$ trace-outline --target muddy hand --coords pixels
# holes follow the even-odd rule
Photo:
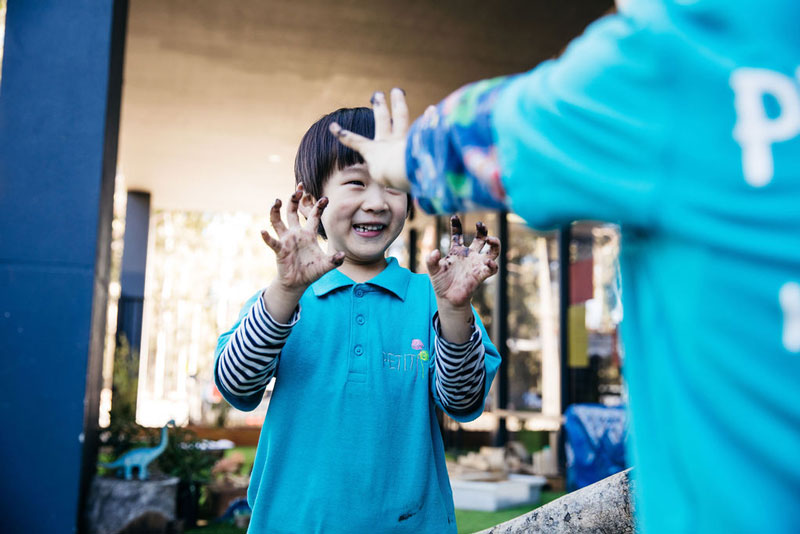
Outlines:
[[[437,297],[443,298],[455,306],[463,306],[469,304],[473,293],[482,282],[497,272],[498,268],[496,260],[500,252],[500,241],[496,237],[488,236],[487,227],[481,222],[476,223],[476,235],[469,247],[465,246],[461,222],[458,216],[451,216],[451,241],[450,248],[446,256],[442,257],[437,248],[427,258],[428,271]],[[486,244],[488,249],[483,251]]]
[[[277,238],[265,230],[261,231],[262,240],[276,253],[278,272],[278,281],[284,289],[292,291],[302,291],[327,272],[342,264],[345,255],[342,251],[329,255],[322,250],[317,240],[317,230],[321,215],[329,200],[325,197],[320,198],[314,205],[305,224],[301,225],[298,215],[299,202],[305,193],[301,184],[290,198],[285,225],[281,217],[281,200],[277,198],[270,211],[270,220]]]

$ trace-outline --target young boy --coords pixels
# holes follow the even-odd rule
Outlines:
[[[269,214],[276,237],[263,230],[262,237],[277,256],[278,278],[247,302],[236,325],[219,339],[215,367],[215,382],[225,398],[237,409],[252,410],[259,404],[269,379],[277,377],[253,466],[248,500],[253,511],[250,533],[456,532],[453,502],[435,410],[437,405],[457,421],[472,421],[480,412],[501,359],[469,303],[474,290],[495,271],[500,242],[479,222],[474,242],[466,248],[458,218],[453,216],[451,249],[445,258],[436,250],[426,259],[430,277],[411,273],[383,254],[403,229],[409,207],[407,194],[373,182],[360,156],[337,142],[327,131],[333,121],[370,138],[375,134],[373,112],[367,108],[336,110],[313,125],[300,143],[295,166],[297,189],[291,198],[284,224],[277,199]],[[318,246],[318,233],[328,240],[328,254]],[[298,210],[308,219],[301,226]]]

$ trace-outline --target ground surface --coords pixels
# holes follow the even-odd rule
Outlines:
[[[543,491],[541,503],[534,506],[529,505],[517,507],[495,512],[485,512],[465,510],[456,510],[456,519],[459,534],[466,534],[475,532],[485,529],[521,515],[539,506],[563,496],[563,492]],[[208,526],[186,531],[186,534],[243,534],[247,531],[225,524],[213,524]]]
[[[536,505],[525,505],[495,512],[486,512],[466,510],[456,510],[456,521],[459,534],[467,534],[477,532],[519,516],[564,495],[565,492],[543,491],[541,501]],[[185,531],[186,534],[245,534],[247,529],[240,529],[228,524],[209,524],[211,525]],[[245,465],[241,471],[246,474],[252,465],[255,454],[255,447],[238,447],[226,453],[226,457],[234,451],[238,451],[245,455]]]

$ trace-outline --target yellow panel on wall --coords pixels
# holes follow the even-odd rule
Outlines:
[[[568,361],[568,365],[575,368],[588,367],[589,363],[588,352],[588,334],[585,324],[585,318],[586,308],[584,303],[576,305],[570,305],[568,312],[569,344]]]

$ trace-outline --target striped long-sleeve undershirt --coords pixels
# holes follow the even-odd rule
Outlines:
[[[473,324],[473,331],[468,341],[462,344],[453,344],[444,339],[441,334],[438,312],[433,319],[434,328],[436,333],[435,382],[435,388],[444,408],[451,414],[467,414],[477,409],[483,399],[486,378],[485,363],[485,351],[482,340],[481,330]]]
[[[296,311],[289,324],[278,323],[267,312],[263,298],[259,298],[234,332],[219,357],[217,370],[220,382],[232,395],[246,397],[259,393],[273,376],[277,367],[278,357],[293,326],[299,319],[299,310]],[[480,330],[473,325],[473,332],[469,340],[463,344],[450,343],[441,337],[438,313],[432,318],[436,334],[435,383],[436,392],[446,411],[455,414],[468,413],[477,407],[482,400],[486,376],[484,362],[485,351]]]
[[[245,397],[255,394],[264,389],[276,370],[279,355],[292,328],[299,318],[299,308],[294,314],[289,324],[282,324],[275,321],[266,310],[262,297],[259,297],[238,327],[230,337],[227,345],[218,358],[218,376],[221,384],[233,395]]]

